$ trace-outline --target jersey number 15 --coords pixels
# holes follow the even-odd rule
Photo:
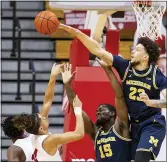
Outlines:
[[[99,146],[99,149],[101,158],[110,157],[112,156],[112,151],[110,145],[111,144],[107,144]]]

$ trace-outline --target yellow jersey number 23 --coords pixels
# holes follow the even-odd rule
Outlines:
[[[136,87],[130,87],[130,91],[129,96],[130,99],[140,101],[140,97],[137,95],[136,94],[136,93],[140,93],[138,94],[143,93],[146,91],[143,89],[139,89],[141,88],[137,89]]]

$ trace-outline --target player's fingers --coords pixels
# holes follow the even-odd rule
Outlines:
[[[99,62],[100,64],[101,62],[101,60],[96,57],[95,60]]]
[[[64,67],[64,71],[67,71],[67,65],[65,63]]]
[[[140,93],[139,96],[146,96],[146,93],[144,92],[142,93]]]
[[[72,66],[72,64],[69,65],[69,69],[71,72]]]
[[[76,72],[75,70],[72,74],[72,78],[71,76],[72,79],[76,73]]]
[[[147,97],[145,96],[140,96],[140,99],[145,100],[147,100]]]
[[[75,102],[76,98],[73,99],[73,104],[75,104]]]
[[[68,71],[70,71],[71,64],[68,63]]]
[[[76,102],[78,99],[78,95],[76,95]]]
[[[66,66],[68,72],[69,70],[69,63],[67,63],[67,68]]]

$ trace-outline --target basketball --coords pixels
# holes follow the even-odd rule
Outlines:
[[[57,28],[58,28],[60,23],[59,22],[55,14],[50,11],[43,11],[39,13],[38,13],[35,18],[34,22],[36,30],[41,34],[50,35],[55,32],[56,32]]]

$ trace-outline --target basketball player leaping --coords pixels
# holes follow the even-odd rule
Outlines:
[[[130,141],[131,141],[130,137],[128,117],[128,112],[126,104],[124,98],[122,89],[111,69],[107,64],[102,61],[98,60],[101,65],[102,65],[108,76],[112,87],[113,87],[115,94],[115,100],[116,108],[109,104],[102,104],[97,108],[96,115],[97,120],[95,125],[83,110],[82,112],[84,121],[85,130],[85,133],[87,133],[93,141],[95,145],[95,147],[96,161],[101,162],[129,162],[130,160]],[[64,72],[62,74],[63,81],[65,85],[66,92],[70,103],[72,106],[72,102],[76,95],[72,88],[70,84],[72,78],[71,71],[71,65],[67,64],[66,64],[64,68]],[[117,118],[115,117],[118,116]]]
[[[139,39],[135,49],[132,52],[131,57],[131,61],[124,60],[124,59],[118,56],[114,56],[110,53],[105,50],[94,40],[90,38],[86,35],[80,31],[76,29],[66,25],[60,24],[60,28],[72,34],[78,38],[90,51],[90,52],[106,62],[109,65],[114,67],[118,72],[123,82],[123,89],[131,120],[132,130],[132,160],[139,162],[143,161],[147,162],[151,159],[155,159],[158,154],[163,140],[165,136],[165,131],[166,127],[164,115],[162,117],[160,108],[166,107],[166,91],[167,84],[165,76],[161,72],[154,63],[156,62],[159,56],[159,50],[157,45],[153,41],[146,37],[141,38]],[[145,92],[149,98],[149,104],[147,105],[143,102],[142,96]],[[160,100],[160,93],[162,93],[165,99],[165,100]]]
[[[24,132],[24,128],[28,133],[31,133],[31,137],[32,147],[28,148],[24,148],[29,145],[23,145],[24,150],[30,149],[34,148],[33,153],[34,154],[31,154],[32,159],[30,160],[29,160],[29,156],[27,159],[21,159],[20,157],[13,154],[8,154],[8,160],[11,161],[25,161],[28,159],[28,161],[32,161],[32,160],[37,161],[62,161],[59,154],[58,149],[58,145],[67,143],[81,139],[84,135],[84,127],[82,115],[81,110],[82,112],[82,104],[76,95],[76,97],[73,101],[73,105],[75,109],[74,111],[76,116],[76,127],[75,131],[61,134],[50,134],[48,131],[48,125],[49,127],[48,119],[48,115],[53,100],[54,94],[54,89],[56,78],[57,75],[61,72],[62,68],[60,68],[64,65],[53,65],[52,72],[51,70],[51,75],[47,90],[45,94],[45,96],[42,108],[40,113],[35,113],[31,115],[25,114],[20,115],[12,118],[12,125],[17,128],[19,132]],[[3,125],[3,128],[5,128],[5,125]]]
[[[31,133],[29,136],[25,136],[24,134],[24,130],[22,129],[14,123],[15,118],[17,118],[17,116],[12,116],[14,117],[9,117],[4,120],[2,124],[3,132],[4,130],[5,135],[12,139],[12,141],[15,143],[9,147],[7,153],[8,162],[9,161],[32,161],[32,155],[34,152],[33,144],[34,140],[34,137]],[[46,89],[44,101],[42,111],[41,109],[41,114],[45,115],[46,116],[48,115],[50,107],[48,106],[52,104],[52,102],[54,95],[54,90],[56,78],[56,74],[57,76],[61,71],[61,66],[64,66],[62,65],[56,65],[58,66],[53,65],[51,72],[51,74],[47,89]]]

